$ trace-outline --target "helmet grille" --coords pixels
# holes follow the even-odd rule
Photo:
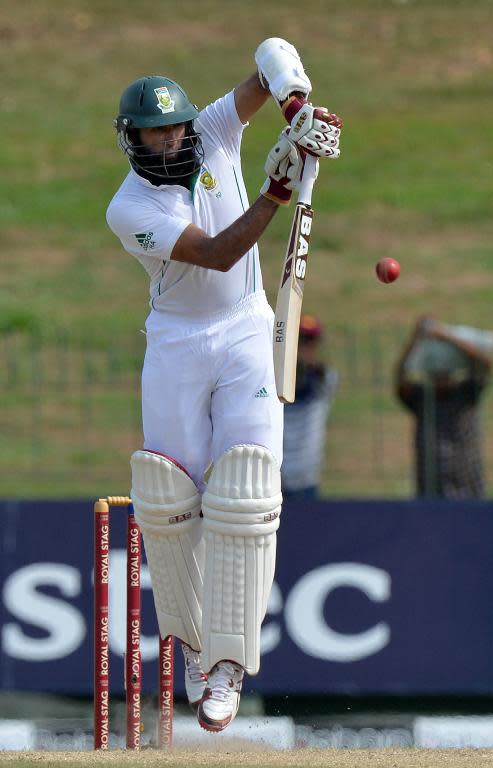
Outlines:
[[[180,180],[186,180],[201,167],[204,157],[204,153],[200,135],[195,132],[192,121],[186,124],[185,135],[179,148],[174,148],[176,141],[164,140],[159,152],[154,151],[140,141],[140,129],[130,126],[128,119],[117,120],[117,134],[119,147],[128,158],[133,168],[145,176],[149,175],[156,180],[180,182]]]

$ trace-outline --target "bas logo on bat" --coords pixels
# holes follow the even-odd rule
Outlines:
[[[299,224],[299,228],[294,227],[291,236],[291,241],[288,248],[288,253],[293,253],[295,258],[295,276],[299,279],[304,279],[306,271],[306,258],[308,251],[312,221],[312,212],[305,212],[301,215],[301,219]],[[291,275],[293,256],[286,260],[281,286],[284,285]],[[297,234],[297,239],[296,252],[294,248],[294,240]]]
[[[295,270],[296,277],[300,279],[304,279],[306,271],[306,256],[308,252],[309,240],[312,222],[312,217],[304,214],[301,219],[301,220],[296,257]]]
[[[275,343],[283,343],[285,339],[285,325],[286,325],[284,321],[278,320],[275,324]]]

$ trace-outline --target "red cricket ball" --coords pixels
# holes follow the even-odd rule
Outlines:
[[[398,261],[390,257],[384,257],[377,262],[375,269],[378,279],[384,283],[390,283],[395,281],[400,276],[400,265]]]

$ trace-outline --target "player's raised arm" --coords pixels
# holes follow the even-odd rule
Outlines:
[[[239,118],[243,124],[246,124],[263,105],[269,100],[270,94],[269,90],[264,87],[260,80],[259,74],[256,72],[237,86],[234,91],[235,103]]]

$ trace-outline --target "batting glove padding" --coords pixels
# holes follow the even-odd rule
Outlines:
[[[328,112],[325,107],[314,107],[310,104],[296,97],[292,97],[283,106],[282,111],[290,127],[287,135],[299,148],[314,156],[336,159],[340,156],[339,139],[343,122],[336,114]]]
[[[268,38],[260,44],[255,53],[255,59],[258,69],[260,80],[263,86],[269,89],[272,95],[279,103],[285,100],[292,92],[301,92],[307,97],[311,91],[311,83],[305,72],[299,55],[295,47],[285,40],[278,38]]]
[[[292,193],[299,183],[304,163],[303,154],[287,136],[289,129],[285,129],[280,135],[278,141],[268,154],[264,169],[269,176],[260,190],[261,194],[279,204],[288,205],[291,199]]]

